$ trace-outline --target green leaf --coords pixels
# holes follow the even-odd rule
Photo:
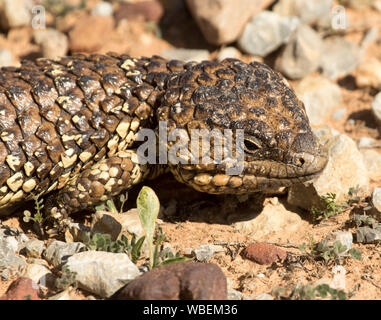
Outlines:
[[[345,292],[341,290],[337,292],[337,298],[340,300],[346,300],[347,298],[347,296]]]
[[[307,247],[306,243],[304,243],[298,247],[300,251],[305,251]]]
[[[138,196],[137,201],[137,207],[138,213],[141,223],[146,235],[146,239],[148,247],[150,260],[150,265],[152,269],[154,259],[153,254],[153,239],[155,228],[156,220],[159,213],[160,207],[160,203],[158,198],[155,193],[151,188],[144,186],[141,190]]]
[[[105,244],[105,240],[101,237],[98,237],[94,239],[96,243],[96,245],[99,249],[103,249]]]
[[[136,263],[139,258],[141,253],[141,249],[145,239],[145,236],[142,236],[136,243],[132,248],[131,253],[131,258],[132,262]]]
[[[160,266],[166,265],[168,264],[180,262],[193,260],[191,259],[193,258],[182,257],[178,257],[176,258],[168,259],[163,261],[163,262],[160,263]]]
[[[160,241],[157,241],[155,247],[153,257],[152,268],[154,268],[158,266],[159,264],[159,253]]]
[[[348,252],[351,256],[351,257],[355,259],[360,260],[362,259],[362,255],[361,252],[358,251],[354,249],[350,249]]]
[[[109,210],[112,214],[118,214],[118,210],[117,210],[113,200],[111,199],[110,199],[106,201],[106,204]]]
[[[319,296],[323,298],[326,298],[327,295],[330,290],[330,287],[326,284],[321,284],[323,285],[319,285],[314,289],[317,291],[318,291]]]
[[[95,210],[98,211],[105,211],[105,205],[103,204],[99,204],[101,205],[95,206]]]

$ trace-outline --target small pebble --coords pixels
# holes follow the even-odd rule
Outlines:
[[[205,244],[206,245],[201,245],[194,249],[194,253],[198,261],[203,262],[209,261],[213,256],[215,252],[214,246]]]
[[[27,257],[34,258],[39,258],[41,255],[44,248],[44,242],[36,239],[30,239],[25,245],[25,249]]]
[[[113,7],[111,3],[103,1],[100,1],[95,5],[91,11],[92,16],[93,15],[106,16],[111,16],[113,13]]]

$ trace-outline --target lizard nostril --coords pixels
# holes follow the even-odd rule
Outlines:
[[[303,158],[299,158],[298,161],[298,166],[302,167],[305,163],[305,160]]]
[[[302,154],[298,154],[294,155],[293,162],[295,166],[302,167],[307,165],[305,164],[311,163],[314,161],[314,157],[315,156],[304,153]]]

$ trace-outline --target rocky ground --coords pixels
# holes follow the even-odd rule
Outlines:
[[[316,134],[330,149],[330,160],[323,174],[311,184],[294,186],[275,195],[215,196],[198,193],[178,183],[168,175],[148,183],[158,196],[161,208],[157,222],[164,236],[159,249],[162,262],[176,252],[197,262],[178,262],[148,272],[145,244],[140,259],[134,259],[130,248],[119,243],[129,254],[117,252],[115,242],[124,235],[129,240],[134,233],[138,238],[144,233],[136,209],[136,200],[140,187],[130,192],[121,214],[103,210],[73,217],[74,222],[69,231],[55,236],[41,235],[37,223],[21,217],[27,208],[36,219],[33,203],[19,210],[20,216],[0,220],[0,298],[5,299],[119,299],[143,298],[284,299],[320,299],[324,298],[373,299],[381,298],[381,173],[381,33],[381,1],[264,0],[216,1],[219,5],[209,7],[204,0],[121,1],[75,0],[60,1],[15,0],[0,2],[0,66],[18,65],[21,59],[52,58],[77,52],[104,53],[111,51],[137,56],[158,54],[168,58],[197,61],[235,57],[247,62],[254,60],[263,61],[285,75],[303,101]],[[92,242],[83,236],[87,231],[110,235]],[[45,8],[46,28],[41,28],[41,8]],[[163,288],[163,283],[174,284]],[[200,282],[205,284],[197,291]]]

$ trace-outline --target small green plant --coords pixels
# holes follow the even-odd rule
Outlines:
[[[352,258],[357,260],[361,260],[362,259],[362,255],[360,251],[356,251],[358,250],[352,248],[352,249],[349,250],[348,253],[351,257]]]
[[[62,274],[61,277],[57,278],[55,282],[55,285],[58,290],[64,290],[70,286],[74,285],[75,287],[76,283],[76,277],[77,273],[75,272],[70,271],[70,269],[66,266],[64,266],[62,270]]]
[[[300,300],[314,300],[319,298],[326,299],[329,295],[331,300],[347,300],[347,295],[343,290],[339,290],[331,288],[328,284],[324,284],[313,287],[310,285],[304,285],[296,286],[292,292],[291,299]]]
[[[316,250],[317,244],[313,237],[310,234],[309,237],[309,243],[308,248],[306,243],[303,243],[300,247],[299,245],[299,250],[303,252],[305,252],[312,256],[315,256],[319,253]],[[310,251],[308,252],[307,253],[307,248]]]
[[[361,260],[361,252],[354,249],[350,249],[346,255],[345,252],[348,248],[339,241],[335,241],[332,246],[328,246],[322,243],[317,243],[310,235],[310,243],[308,247],[304,242],[300,247],[299,245],[299,250],[306,253],[316,259],[322,258],[326,262],[334,261],[340,263],[342,258],[346,257],[350,257],[354,259]]]
[[[347,249],[348,248],[339,241],[335,241],[332,247],[323,245],[322,243],[319,243],[317,247],[317,251],[319,252],[319,256],[325,260],[327,262],[332,261],[330,260],[336,261],[340,259],[340,258],[344,253]]]
[[[357,227],[364,226],[368,226],[372,228],[374,228],[378,225],[379,225],[378,221],[372,217],[365,215],[366,214],[360,215],[358,214],[354,216],[353,221],[353,222],[356,226]]]
[[[88,250],[102,251],[116,253],[124,253],[128,254],[132,262],[135,263],[140,259],[142,246],[145,238],[144,236],[140,238],[136,242],[136,237],[137,236],[133,235],[130,242],[125,235],[122,235],[120,239],[115,241],[111,241],[111,236],[108,234],[104,234],[96,233],[91,237],[89,236],[85,237],[84,242]]]
[[[344,211],[344,207],[343,206],[336,203],[336,194],[332,193],[328,193],[322,196],[321,197],[321,209],[314,207],[311,208],[311,212],[314,220],[315,222],[319,222],[328,218],[339,214]]]
[[[28,210],[26,210],[22,213],[24,214],[23,221],[28,224],[31,220],[33,222],[33,226],[37,232],[41,235],[45,234],[44,233],[43,228],[43,224],[45,220],[44,215],[43,217],[42,209],[44,208],[44,204],[43,203],[44,199],[42,197],[40,200],[39,195],[33,195],[33,199],[35,203],[35,208],[36,212],[32,217],[32,213]]]
[[[169,248],[163,249],[161,247],[162,244],[165,239],[165,237],[160,227],[158,227],[158,230],[154,239],[155,239],[155,247],[153,257],[152,268],[154,268],[168,264],[178,262],[191,260],[185,257],[181,257],[180,252],[175,253],[175,254],[171,252]]]
[[[59,0],[46,0],[43,2],[43,6],[50,12],[56,16],[63,16],[67,14],[69,12],[76,9],[82,9],[86,7],[86,0],[81,0],[80,4],[76,5],[70,5],[69,3],[65,3],[65,1]]]
[[[179,252],[174,254],[168,249],[163,249],[162,247],[165,237],[160,227],[156,227],[156,222],[160,207],[159,201],[154,191],[148,187],[143,187],[138,196],[137,203],[138,215],[146,235],[137,240],[134,234],[130,242],[124,234],[117,241],[112,241],[110,234],[99,234],[87,235],[84,240],[87,250],[105,251],[107,252],[120,253],[122,252],[128,254],[132,262],[136,263],[141,257],[143,243],[146,241],[148,249],[148,257],[150,269],[167,264],[177,262],[189,260],[187,257],[181,257]],[[96,207],[96,211],[107,211],[117,215],[118,211],[113,200],[107,200],[106,202]],[[122,212],[124,205],[128,198],[128,193],[125,195],[121,195],[120,198],[121,207],[119,212]]]
[[[175,255],[166,251],[160,250],[162,241],[165,239],[160,227],[155,238],[154,237],[157,216],[158,216],[160,208],[159,200],[154,192],[151,188],[144,186],[139,193],[137,200],[137,205],[138,213],[141,223],[146,235],[146,240],[149,253],[149,268],[151,269],[166,264],[188,260],[186,257],[180,257],[179,252]],[[153,246],[155,241],[155,247]]]
[[[272,290],[271,294],[277,299],[292,300],[318,300],[330,298],[332,300],[345,300],[351,298],[355,293],[359,289],[357,284],[352,290],[347,293],[343,290],[337,289],[331,287],[327,284],[323,284],[314,286],[307,284],[305,285],[298,285],[291,287],[293,288],[276,287]]]
[[[146,235],[146,240],[148,248],[149,256],[149,264],[151,270],[153,267],[154,259],[153,238],[155,229],[156,221],[160,209],[160,205],[159,200],[155,193],[151,188],[144,186],[141,190],[138,196],[137,201],[137,207],[138,213],[141,223]]]
[[[361,198],[359,194],[360,190],[360,188],[358,185],[355,187],[351,187],[348,192],[348,197],[349,197],[348,201],[343,204],[350,206],[351,206],[355,204],[359,204],[361,202]]]

